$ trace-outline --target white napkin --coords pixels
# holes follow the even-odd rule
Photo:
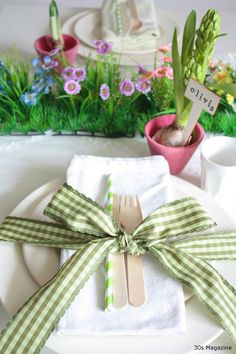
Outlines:
[[[86,335],[103,334],[113,335],[146,334],[166,334],[185,333],[185,310],[182,286],[167,273],[155,257],[150,254],[143,256],[143,261],[146,297],[146,303],[137,309],[129,305],[125,309],[108,312],[104,312],[104,289],[105,275],[104,264],[95,272],[62,318],[58,326],[58,334],[82,334]],[[107,175],[112,174],[115,194],[138,194],[143,216],[146,217],[158,207],[170,199],[169,180],[169,171],[168,164],[164,158],[160,156],[141,158],[108,158],[88,156],[75,156],[70,163],[67,173],[67,183],[105,207],[107,200]],[[63,250],[61,259],[62,263],[74,252],[69,250]]]
[[[160,34],[157,22],[155,5],[153,0],[119,0],[115,1],[111,0],[104,0],[102,5],[101,14],[101,35],[102,39],[105,39],[113,44],[113,51],[126,52],[139,49],[139,51],[156,48],[156,41],[160,36]],[[122,28],[122,34],[119,33],[119,28]],[[134,24],[137,27],[133,27]]]

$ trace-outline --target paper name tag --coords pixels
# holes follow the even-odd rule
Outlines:
[[[190,115],[189,120],[185,128],[183,135],[182,146],[188,144],[190,138],[196,124],[203,110],[207,112],[212,115],[214,115],[216,111],[219,104],[221,98],[203,85],[196,81],[197,80],[190,79],[187,87],[185,92],[185,96],[193,103],[192,108]]]
[[[212,115],[214,115],[216,111],[219,104],[221,98],[203,85],[196,81],[192,79],[190,79],[185,94],[186,97],[193,102],[193,103],[198,105],[200,109],[205,111]]]

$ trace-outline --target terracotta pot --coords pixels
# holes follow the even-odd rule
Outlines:
[[[145,133],[149,148],[152,155],[161,155],[165,157],[169,164],[170,169],[170,173],[174,175],[182,171],[189,161],[203,139],[204,137],[204,131],[201,125],[198,122],[195,128],[195,134],[193,142],[189,146],[174,147],[166,146],[159,143],[153,140],[154,134],[159,130],[164,127],[169,126],[173,123],[175,119],[175,115],[162,115],[164,116],[159,116],[149,121],[145,127]]]
[[[63,34],[64,44],[64,54],[66,58],[71,65],[75,62],[78,49],[80,41],[75,37],[71,35],[65,34]],[[35,49],[40,57],[43,57],[47,55],[54,49],[50,40],[52,36],[48,34],[41,37],[35,40],[34,45]]]

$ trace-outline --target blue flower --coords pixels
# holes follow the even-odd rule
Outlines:
[[[26,106],[32,106],[36,104],[37,98],[36,94],[34,92],[30,92],[30,93],[27,92],[21,96],[20,99],[20,100],[24,102]]]
[[[35,93],[39,94],[44,90],[45,86],[45,80],[43,78],[39,78],[41,79],[37,79],[36,82],[35,80],[31,87],[31,90]]]
[[[58,61],[52,60],[50,56],[45,56],[43,59],[42,69],[47,71],[52,69],[56,67],[58,65]]]
[[[42,61],[38,58],[36,58],[32,59],[31,63],[34,69],[35,79],[31,86],[30,90],[29,92],[25,92],[20,98],[21,101],[25,103],[26,106],[32,106],[36,104],[37,103],[37,99],[41,94],[45,94],[46,95],[50,92],[50,88],[54,85],[54,81],[52,77],[51,78],[51,74],[50,70],[54,68],[54,67],[58,65],[58,62],[52,60],[50,56],[45,56]]]
[[[52,77],[50,76],[48,76],[47,78],[46,76],[45,83],[44,93],[47,94],[49,93],[51,88],[55,83]]]
[[[49,56],[45,56],[41,61],[39,58],[36,58],[32,59],[31,63],[33,67],[35,75],[38,77],[44,77],[53,69],[58,66],[58,61],[54,60]]]
[[[38,67],[40,65],[40,61],[39,58],[33,58],[31,61],[31,63],[33,67],[34,68]]]
[[[43,59],[44,64],[48,65],[49,64],[50,64],[52,60],[50,56],[45,56]]]
[[[51,87],[54,83],[54,81],[52,77],[51,76],[47,76],[45,80],[47,85]]]
[[[42,67],[36,67],[34,71],[36,76],[40,77],[42,75],[43,71],[41,68]]]
[[[31,93],[35,94],[36,97],[43,93],[47,95],[50,91],[50,89],[54,83],[54,81],[52,77],[49,74],[45,75],[44,73],[44,75],[34,81],[31,87]]]

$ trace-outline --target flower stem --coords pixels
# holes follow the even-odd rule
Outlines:
[[[192,102],[189,102],[185,107],[181,114],[176,116],[175,125],[176,126],[180,127],[185,128],[188,122],[188,121],[192,107]]]

